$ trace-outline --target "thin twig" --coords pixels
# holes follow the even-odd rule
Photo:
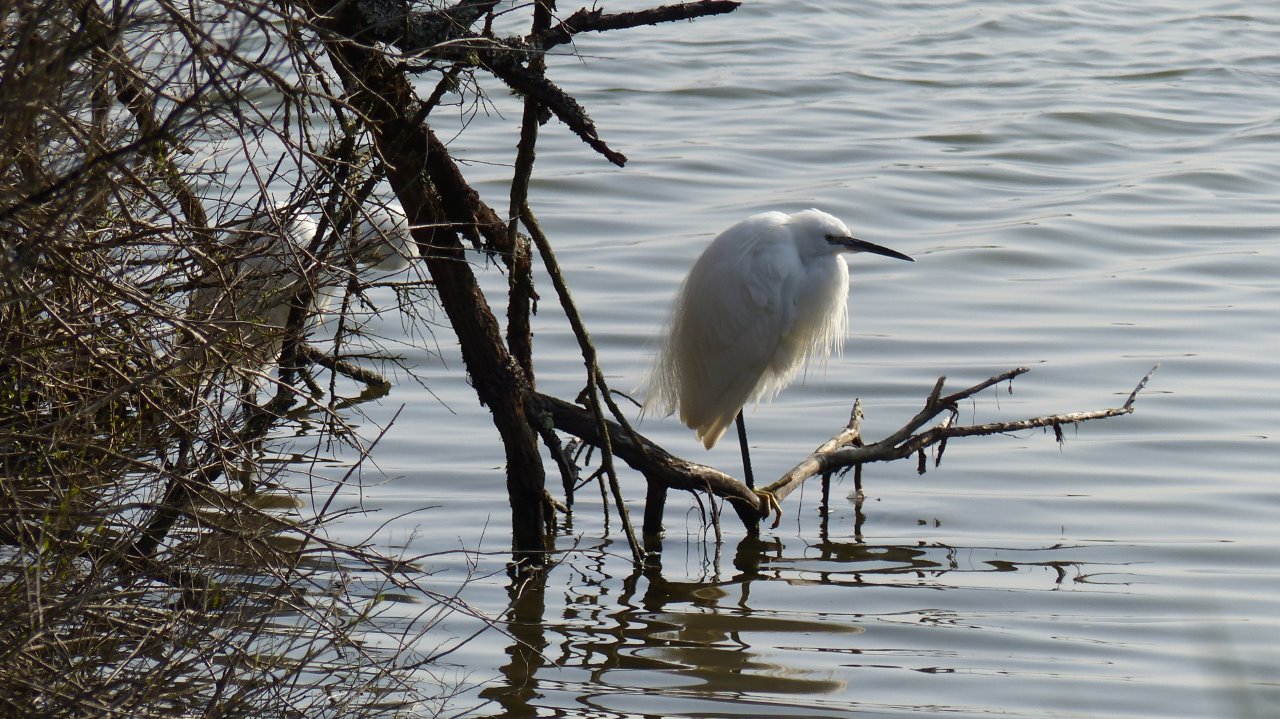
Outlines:
[[[579,314],[552,248],[530,208],[526,205],[521,208],[522,219],[536,246],[555,287],[560,303],[568,318],[577,339],[587,371],[587,386],[584,392],[597,427],[597,435],[600,439],[601,463],[606,472],[629,546],[637,563],[642,563],[645,556],[643,545],[638,541],[622,496],[621,488],[613,463],[613,445],[600,404],[601,396],[618,415],[622,414],[612,401],[602,373],[599,368],[595,348]]]

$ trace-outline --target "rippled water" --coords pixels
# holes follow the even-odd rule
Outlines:
[[[513,622],[448,656],[470,688],[452,707],[508,716],[769,716],[1266,717],[1280,715],[1276,442],[1280,241],[1274,215],[1280,194],[1280,5],[1256,2],[749,2],[730,16],[578,39],[578,57],[553,57],[552,74],[589,109],[607,142],[631,158],[626,169],[611,167],[553,122],[544,128],[532,203],[554,240],[614,385],[627,390],[641,380],[657,330],[686,267],[716,232],[756,210],[820,207],[844,218],[861,237],[913,254],[914,266],[860,255],[852,264],[852,335],[844,354],[749,415],[758,475],[778,475],[843,424],[855,396],[864,399],[867,436],[879,437],[910,416],[940,374],[956,388],[1024,363],[1032,374],[980,396],[961,419],[985,420],[1117,406],[1154,363],[1162,364],[1134,415],[1069,430],[1063,447],[1041,432],[951,443],[942,466],[917,477],[912,462],[869,468],[860,509],[839,483],[826,532],[817,513],[817,485],[789,498],[783,524],[755,544],[728,522],[723,548],[710,542],[687,495],[672,495],[662,567],[634,575],[614,520],[605,522],[594,488],[581,492],[560,565],[504,615],[511,596],[500,566],[509,538],[501,452],[485,411],[476,404],[447,330],[404,351],[428,380],[429,391],[405,382],[369,414],[369,426],[398,418],[364,471],[363,506],[374,513],[347,521],[343,530],[413,554],[453,547],[487,551],[464,598]],[[499,114],[477,117],[452,145],[492,204],[504,209],[506,169],[520,112],[499,86],[490,85]],[[544,281],[535,360],[541,390],[572,398],[584,382],[576,347]],[[641,429],[675,453],[736,472],[738,451],[729,440],[707,454],[676,421],[647,419]],[[442,588],[461,582],[470,568],[461,556],[432,560]],[[637,514],[642,480],[624,477]],[[648,3],[603,3],[607,11],[645,7]],[[506,280],[490,267],[486,280],[498,292]],[[471,631],[459,622],[438,639]]]

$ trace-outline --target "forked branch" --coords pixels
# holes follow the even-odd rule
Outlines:
[[[991,377],[958,392],[942,395],[945,377],[935,383],[922,409],[897,430],[880,441],[864,445],[861,436],[861,406],[856,404],[848,425],[777,480],[756,493],[735,478],[716,469],[679,458],[635,432],[606,420],[605,424],[614,454],[642,473],[650,483],[658,482],[672,489],[709,493],[729,500],[750,534],[758,531],[758,520],[769,515],[770,503],[763,495],[767,493],[780,503],[806,480],[872,462],[886,462],[923,454],[925,448],[938,445],[938,461],[949,438],[1000,434],[1041,427],[1055,427],[1055,436],[1061,441],[1060,427],[1133,413],[1137,394],[1145,387],[1156,368],[1144,376],[1121,407],[1041,416],[1021,420],[964,425],[956,423],[958,402],[1029,371],[1021,367]],[[599,446],[604,440],[591,410],[534,392],[530,402],[541,420],[550,422],[557,429]]]
[[[583,442],[599,447],[606,441],[600,433],[600,427],[605,426],[612,453],[643,474],[650,483],[658,482],[671,489],[709,493],[730,500],[743,523],[749,528],[755,527],[759,516],[759,499],[745,484],[717,469],[685,460],[668,452],[642,435],[611,420],[599,421],[590,409],[548,395],[533,392],[527,400],[530,408],[530,420],[535,423],[548,422],[558,430],[580,438]]]
[[[871,462],[891,461],[908,457],[934,445],[939,445],[938,462],[949,438],[1001,434],[1040,427],[1055,427],[1055,438],[1061,440],[1060,427],[1132,413],[1137,394],[1145,387],[1156,368],[1147,373],[1138,384],[1121,407],[1090,411],[1048,415],[1019,420],[965,425],[955,425],[958,402],[1029,371],[1024,366],[1000,374],[953,394],[940,396],[945,377],[938,380],[921,410],[898,430],[880,441],[862,446],[851,446],[841,439],[846,430],[820,447],[764,490],[780,501],[810,477],[839,471]],[[944,413],[946,417],[927,429],[921,429]]]

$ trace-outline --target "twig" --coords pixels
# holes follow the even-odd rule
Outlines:
[[[621,488],[613,462],[613,444],[600,403],[602,397],[628,432],[635,435],[611,397],[599,366],[594,346],[579,314],[550,243],[526,202],[521,209],[521,217],[533,240],[551,278],[559,299],[577,339],[587,371],[587,386],[583,393],[587,399],[596,428],[596,435],[600,440],[597,445],[602,449],[601,464],[607,475],[627,541],[637,563],[642,563],[645,555],[643,545],[638,541],[622,496]]]
[[[503,81],[514,90],[535,100],[550,111],[591,148],[616,165],[623,167],[628,159],[622,153],[612,150],[599,136],[594,123],[580,104],[553,82],[521,65],[510,53],[488,53],[483,62],[484,68]]]
[[[390,388],[391,384],[386,378],[374,371],[344,360],[335,358],[317,348],[313,345],[304,342],[300,344],[298,350],[299,358],[326,368],[333,372],[340,374],[373,387]]]
[[[1143,390],[1156,371],[1157,371],[1161,365],[1157,364],[1146,374],[1130,394],[1123,406],[1124,409],[1131,409],[1139,392]]]

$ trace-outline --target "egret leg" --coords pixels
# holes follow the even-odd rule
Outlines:
[[[744,470],[744,478],[748,488],[754,489],[755,485],[749,454],[748,443],[743,414],[740,409],[735,421],[737,430]]]
[[[762,490],[756,490],[753,473],[751,466],[744,419],[741,409],[735,419],[744,469],[744,478],[748,487],[766,502],[770,513],[775,514],[775,519],[770,528],[777,528],[780,524],[782,513],[780,505],[772,493]]]

